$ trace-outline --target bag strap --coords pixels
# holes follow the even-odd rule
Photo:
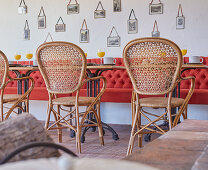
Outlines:
[[[68,4],[69,6],[71,2],[71,0],[70,0]],[[75,0],[76,4],[78,4],[77,0]]]
[[[45,16],[46,16],[44,11],[43,7],[41,7],[38,17]],[[42,12],[43,15],[41,15]]]
[[[130,20],[132,15],[133,13],[134,19],[137,19],[135,13],[133,9],[132,9],[129,16],[129,20]]]
[[[155,0],[153,0],[149,3],[152,4],[153,4],[153,1]],[[159,0],[159,4],[161,4],[161,0]]]
[[[180,15],[180,11],[181,13],[182,18],[184,16],[183,13],[182,6],[183,5],[179,4],[178,13],[178,18]]]
[[[19,7],[26,6],[25,1],[23,0],[21,0]],[[23,4],[23,5],[22,6],[22,4]]]
[[[102,10],[104,10],[103,6],[101,2],[100,0],[95,11],[97,11],[99,6],[101,6]]]
[[[26,19],[24,30],[25,30],[29,29],[29,25],[27,20]]]
[[[62,18],[63,17],[60,17],[57,22],[56,24],[57,24],[61,21],[63,25],[64,23],[64,22]]]
[[[115,27],[113,26],[109,35],[110,38],[114,29],[116,33],[119,38],[119,35]]]
[[[156,27],[157,31],[158,32],[159,32],[158,29],[158,25],[156,20],[155,20],[153,28],[153,32],[154,32]]]
[[[84,25],[87,30],[87,24],[85,18],[84,21],[83,21],[81,29],[83,29]]]
[[[47,36],[44,42],[44,43],[47,42],[47,39],[50,38],[52,42],[53,40],[53,39],[50,33],[51,32],[48,32]]]

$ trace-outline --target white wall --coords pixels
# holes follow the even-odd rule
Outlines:
[[[131,114],[131,107],[130,103],[101,103],[101,118],[103,122],[113,124],[131,124],[132,117]],[[189,119],[208,120],[208,105],[200,105],[190,104],[188,107],[188,117]],[[30,101],[30,113],[34,115],[37,119],[42,120],[46,120],[47,105],[48,101]],[[151,110],[153,109],[147,109],[153,113],[160,115],[165,111],[161,109],[157,109]],[[147,123],[147,122],[143,117],[142,121]]]
[[[0,0],[0,19],[1,23],[0,30],[0,49],[5,52],[9,59],[12,60],[15,53],[18,52],[24,56],[28,51],[35,53],[36,48],[43,42],[48,32],[51,32],[54,40],[69,41],[79,45],[88,53],[88,57],[92,58],[96,57],[97,48],[106,48],[107,53],[106,56],[122,57],[122,49],[127,42],[135,38],[150,36],[152,31],[153,23],[155,19],[158,21],[161,36],[173,40],[182,48],[188,48],[188,55],[208,55],[208,48],[206,48],[208,43],[208,36],[207,32],[208,28],[208,23],[207,21],[208,15],[207,11],[208,7],[208,0],[161,0],[164,5],[164,14],[160,15],[149,15],[149,4],[150,0],[122,0],[122,12],[113,13],[112,0],[102,0],[102,3],[106,12],[106,19],[94,19],[93,14],[99,0],[78,0],[80,7],[80,13],[75,15],[66,15],[66,6],[69,0],[25,0],[28,7],[28,14],[24,15],[18,15],[17,10],[20,0]],[[130,11],[133,7],[139,22],[139,34],[127,35],[127,21]],[[115,26],[121,37],[121,47],[107,48],[106,41],[112,27]],[[90,43],[86,44],[79,44],[79,31],[84,17],[87,21],[88,27],[90,31]],[[186,18],[186,29],[182,30],[176,30],[175,26],[177,11],[180,2],[182,5],[184,14]],[[37,29],[37,17],[41,6],[43,6],[47,17],[47,28],[43,30]],[[57,21],[61,15],[66,25],[66,33],[57,33],[54,31],[54,27]],[[28,20],[31,31],[31,40],[27,41],[23,40],[23,30],[26,18]]]

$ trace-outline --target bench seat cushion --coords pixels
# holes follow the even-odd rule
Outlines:
[[[107,70],[102,73],[102,76],[106,77],[107,81],[107,88],[102,98],[102,102],[130,103],[131,101],[132,87],[131,81],[126,71],[127,70]],[[186,70],[182,75],[183,77],[192,76],[196,77],[196,80],[194,93],[190,101],[191,104],[208,104],[207,95],[208,97],[208,69],[198,69],[194,70]],[[31,101],[32,100],[48,100],[48,94],[43,78],[38,70],[34,72],[32,72],[30,76],[35,80],[35,87],[30,96]],[[190,82],[191,81],[187,80],[181,82],[181,97],[184,98],[188,92],[188,90],[190,87]],[[10,94],[18,92],[17,91],[17,82],[13,82],[9,84],[8,85],[6,89],[6,93]],[[124,66],[124,64],[122,58],[116,58],[116,65],[120,66]],[[88,59],[89,64],[90,63],[100,63],[100,59]],[[81,96],[86,96],[87,92],[86,91],[86,84],[81,91]],[[204,64],[208,66],[208,57],[204,57]],[[11,72],[10,73],[11,77],[16,77],[15,73]],[[185,58],[185,62],[188,62],[188,58]]]

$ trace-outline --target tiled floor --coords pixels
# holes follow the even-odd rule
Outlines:
[[[110,132],[106,131],[104,138],[105,145],[103,146],[100,145],[99,137],[98,136],[98,132],[91,132],[91,130],[88,131],[86,135],[85,141],[86,142],[82,144],[82,154],[79,155],[79,157],[95,157],[100,158],[117,159],[121,159],[125,157],[126,155],[131,128],[131,126],[125,125],[112,125],[112,126],[118,134],[120,139],[116,141],[115,142],[112,138],[112,134]],[[69,131],[65,130],[63,130],[63,143],[60,144],[63,145],[71,150],[76,153],[75,144],[75,138],[71,138],[69,135]],[[55,142],[57,142],[57,132],[55,131],[49,131],[50,136],[54,139]],[[137,144],[137,140],[135,143],[135,147],[134,151],[135,151],[140,149],[136,146]],[[151,138],[157,138],[155,137],[159,135],[155,135]],[[143,142],[144,146],[147,142]]]

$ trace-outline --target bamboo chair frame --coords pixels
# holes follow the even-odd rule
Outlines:
[[[168,130],[164,130],[155,123],[161,120],[169,122],[169,130],[170,130],[177,125],[182,114],[184,119],[187,119],[187,109],[188,103],[193,93],[195,86],[195,77],[181,77],[182,57],[181,51],[179,47],[173,42],[169,40],[162,38],[140,38],[129,42],[125,47],[123,53],[124,62],[125,66],[133,85],[132,100],[131,99],[132,119],[132,127],[127,154],[127,155],[131,154],[133,149],[135,138],[138,134],[138,146],[142,148],[142,138],[143,134],[154,133],[164,134]],[[173,68],[173,75],[170,80],[167,77],[168,85],[159,87],[154,91],[150,88],[145,88],[145,80],[148,77],[140,77],[132,71],[136,68],[141,68],[143,67],[148,68],[152,67],[165,68],[166,62],[164,62],[161,64],[157,61],[160,57],[154,57],[157,55],[157,51],[154,51],[155,46],[159,49],[158,51],[162,51],[164,46],[168,52],[172,50],[172,53],[168,54],[167,57],[173,57],[178,59],[175,63],[167,63],[169,68]],[[191,86],[187,95],[185,99],[181,99],[172,97],[174,89],[178,86],[176,85],[183,80],[188,80],[189,78],[191,81]],[[146,56],[144,55],[148,55],[148,59],[154,58],[155,61],[152,63],[148,63],[141,65],[144,63],[133,63],[132,56],[137,58]],[[143,107],[158,108],[164,108],[165,112],[160,115],[161,116],[155,114],[144,111]],[[179,111],[173,115],[171,113],[171,109],[179,106]],[[149,122],[145,125],[141,125],[141,117],[143,117]],[[149,54],[143,53],[143,55],[134,55],[137,53],[134,51],[141,51],[143,50]],[[140,99],[139,95],[149,95],[154,97],[147,97],[149,98]],[[153,125],[157,128],[155,130],[149,127]],[[167,95],[167,97],[158,97],[158,95]],[[146,51],[144,49],[140,49],[140,46],[145,47]],[[175,116],[174,120],[171,118]],[[171,49],[169,51],[167,49]],[[152,116],[151,118],[148,116]]]
[[[1,121],[8,119],[11,114],[14,113],[19,114],[13,109],[20,109],[24,112],[23,106],[19,105],[20,103],[24,103],[26,107],[26,112],[29,112],[29,96],[32,91],[34,87],[34,82],[33,78],[29,77],[15,78],[10,77],[9,72],[9,65],[8,60],[4,53],[1,50],[0,53],[0,57],[3,62],[3,64],[1,61],[2,67],[0,67],[4,69],[5,70],[1,70],[4,72],[0,88],[1,92],[0,97],[1,117]],[[29,80],[31,81],[29,89],[23,94],[4,94],[5,89],[10,82],[15,81],[23,81],[21,80],[26,81],[24,80]],[[12,106],[10,108],[3,105],[5,104],[12,104]],[[4,108],[8,109],[6,110],[8,111],[4,112]]]
[[[82,49],[74,44],[67,42],[48,42],[50,43],[45,43],[40,46],[37,50],[36,56],[37,58],[38,66],[43,77],[48,91],[49,97],[48,107],[47,114],[47,119],[44,127],[48,130],[58,129],[58,138],[59,142],[62,142],[62,129],[67,127],[75,131],[76,137],[76,149],[78,153],[81,153],[81,135],[82,127],[91,127],[93,126],[98,127],[99,136],[101,144],[104,145],[103,134],[100,112],[100,101],[103,94],[106,88],[106,79],[101,76],[93,78],[88,78],[86,75],[86,58],[84,53]],[[50,81],[46,73],[46,69],[43,64],[43,59],[41,59],[41,53],[47,48],[52,48],[54,47],[58,47],[71,48],[76,51],[79,55],[83,63],[79,66],[80,68],[80,73],[78,82],[76,86],[72,89],[65,89],[64,91],[51,89],[50,86]],[[84,97],[80,96],[80,91],[83,85],[89,81],[95,81],[98,80],[103,80],[103,86],[100,91],[96,97]],[[72,93],[76,93],[76,97],[58,97],[57,94],[70,94]],[[61,110],[67,111],[61,107],[64,106],[69,107],[68,113],[63,116],[61,114]],[[89,114],[93,114],[97,120],[95,122],[87,118]],[[81,113],[79,110],[79,106],[86,106],[87,108],[85,112]],[[49,124],[51,115],[51,111],[56,121],[50,125]],[[65,63],[64,67],[70,66],[71,64]],[[57,112],[54,108],[54,106],[57,106]]]

